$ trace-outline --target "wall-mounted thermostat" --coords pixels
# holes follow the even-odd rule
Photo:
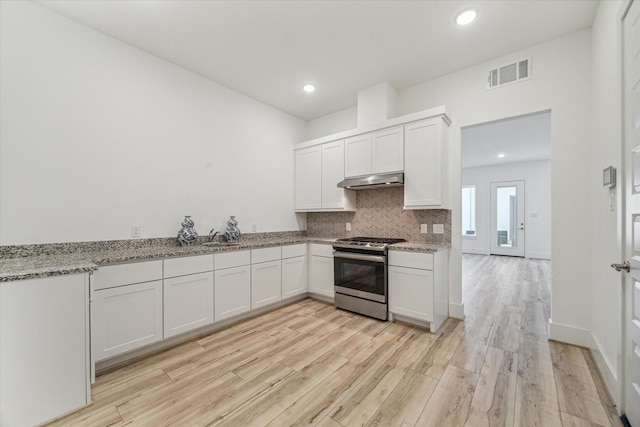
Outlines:
[[[610,188],[615,187],[616,183],[616,169],[611,166],[604,169],[603,170],[603,186],[606,187]]]

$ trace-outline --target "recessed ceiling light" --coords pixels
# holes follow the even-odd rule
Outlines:
[[[504,158],[505,156],[505,154],[501,153],[496,156],[499,158]]]
[[[463,26],[468,24],[474,21],[477,15],[476,11],[472,9],[470,9],[462,12],[457,15],[455,21],[458,25]]]
[[[316,87],[312,84],[306,84],[303,86],[303,90],[308,93],[311,93],[315,91]]]

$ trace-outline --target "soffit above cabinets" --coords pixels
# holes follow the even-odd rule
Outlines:
[[[40,0],[38,4],[115,38],[305,120],[316,118],[356,105],[358,91],[386,81],[398,90],[562,36],[591,27],[599,2],[587,0],[565,1],[528,0],[510,1],[496,0],[470,1],[405,1],[401,0],[363,1],[217,1],[183,0],[114,1]],[[470,6],[478,10],[478,18],[464,28],[454,24],[455,15]],[[304,93],[302,86],[306,83],[313,83],[317,89],[313,94]]]

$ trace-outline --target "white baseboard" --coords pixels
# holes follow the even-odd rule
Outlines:
[[[489,255],[489,253],[486,249],[476,248],[463,248],[461,252],[463,253],[472,254],[485,255]]]
[[[459,304],[457,303],[449,303],[449,317],[464,320],[465,316],[464,315],[464,303]]]
[[[600,350],[600,346],[598,340],[593,336],[592,336],[595,346],[590,350],[603,379],[609,393],[615,404],[619,416],[622,406],[621,397],[622,399],[622,391],[621,389],[622,385],[618,379],[618,374],[609,361]]]
[[[588,330],[566,325],[555,323],[549,318],[549,339],[579,346],[589,348],[594,348],[595,344],[591,332]]]
[[[529,252],[531,253],[526,253],[526,258],[536,259],[551,260],[551,254],[549,253],[545,253],[539,252],[541,253],[533,252]]]

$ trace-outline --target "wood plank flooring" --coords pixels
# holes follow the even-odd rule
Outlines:
[[[550,305],[550,262],[517,258],[464,255],[463,269],[466,321],[448,319],[437,334],[404,324],[381,322],[339,310],[310,298],[240,323],[99,377],[92,388],[94,404],[47,425],[54,426],[284,426],[313,425],[330,427],[351,426],[621,426],[588,350],[546,340]]]

